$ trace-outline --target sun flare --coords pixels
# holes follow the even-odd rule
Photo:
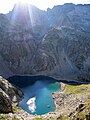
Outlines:
[[[38,8],[42,10],[46,10],[48,8],[53,8],[53,6],[57,5],[61,5],[65,3],[69,3],[80,4],[90,4],[90,0],[0,0],[0,13],[7,13],[12,10],[15,4],[19,2],[24,3],[28,3],[34,5]]]
[[[19,2],[25,4],[26,3],[34,5],[39,8],[43,10],[47,9],[49,5],[51,8],[51,1],[47,0],[46,1],[42,0],[16,0],[16,2]]]

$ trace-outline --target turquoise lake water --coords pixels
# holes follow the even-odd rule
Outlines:
[[[40,78],[36,80],[35,78],[35,80],[31,78],[30,79],[30,80],[26,78],[18,78],[18,81],[15,77],[14,84],[15,84],[21,88],[24,94],[24,99],[22,99],[22,100],[19,104],[20,107],[24,110],[31,114],[35,114],[40,115],[45,114],[49,112],[51,112],[55,110],[55,106],[54,101],[52,97],[52,92],[60,91],[60,83],[55,81],[51,79],[49,81],[49,77],[48,79],[43,78],[45,79],[41,80],[41,78]],[[15,81],[16,79],[16,83]]]
[[[55,110],[55,106],[54,102],[52,98],[52,92],[56,92],[56,91],[60,90],[60,86],[58,82],[54,83],[45,83],[45,80],[43,84],[43,81],[36,81],[33,85],[25,87],[26,88],[22,88],[22,90],[24,93],[24,99],[20,102],[19,106],[23,109],[28,112],[28,113],[41,115]],[[34,98],[35,98],[35,101],[31,103],[31,108],[31,109],[28,108],[30,107],[28,104],[27,106],[27,101],[33,98]],[[32,110],[34,106],[35,110]],[[33,104],[35,105],[32,105]]]

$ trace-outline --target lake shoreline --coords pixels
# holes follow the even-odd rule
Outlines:
[[[36,80],[41,78],[42,80],[42,78],[51,80],[51,79],[55,81],[67,84],[73,84],[71,85],[78,84],[86,84],[90,83],[90,82],[85,82],[87,81],[83,82],[85,81],[80,81],[76,79],[77,80],[73,79],[64,79],[60,78],[62,79],[51,76],[45,75],[14,75],[9,77],[8,76],[7,80],[12,83],[13,81],[12,80],[14,76],[15,78],[16,76],[15,81],[17,77],[30,77],[33,79],[33,78],[36,79]]]
[[[58,118],[56,117],[59,116],[58,111],[57,113],[58,109],[58,106],[56,102],[56,99],[54,99],[54,95],[58,93],[63,93],[65,90],[65,84],[63,83],[59,83],[61,84],[60,87],[60,91],[56,92],[53,92],[52,95],[52,99],[54,100],[55,106],[56,107],[54,111],[41,115],[36,115],[38,114],[33,115],[28,113],[22,109],[19,111],[18,110],[16,114],[21,115],[22,113],[22,117],[24,120],[31,120],[35,118],[35,117],[40,118],[46,119],[52,117],[54,117],[54,119]],[[24,119],[24,118],[25,118],[26,119]]]
[[[48,114],[40,115],[35,115],[37,114],[33,115],[28,113],[22,109],[20,108],[16,112],[15,111],[13,115],[13,113],[9,113],[8,116],[8,118],[12,118],[16,117],[21,119],[19,120],[34,120],[35,118],[43,120],[47,119],[49,120],[53,119],[55,120],[60,119],[60,118],[65,116],[67,117],[71,115],[71,114],[73,115],[76,110],[76,108],[78,108],[80,104],[85,104],[85,102],[89,99],[90,99],[90,85],[88,85],[87,83],[87,87],[89,91],[84,94],[85,95],[79,94],[80,95],[74,94],[73,95],[73,90],[71,93],[67,93],[67,84],[63,83],[61,83],[61,91],[56,92],[52,93],[53,99],[56,106],[56,107],[55,111],[47,113]],[[85,87],[86,85],[86,84],[84,85]],[[70,85],[71,87],[73,86],[71,85]],[[79,88],[81,86],[80,84]],[[88,92],[89,94],[87,94]]]
[[[80,106],[78,105],[85,104],[90,98],[90,96],[87,91],[83,96],[83,94],[77,94],[79,93],[74,94],[73,92],[71,93],[67,93],[67,88],[65,83],[61,83],[61,91],[52,93],[52,96],[56,107],[55,111],[48,113],[44,115],[41,116],[46,119],[49,118],[54,118],[54,120],[58,120],[56,119],[61,117],[59,116],[64,116],[68,117],[72,115],[72,113],[73,115],[75,111],[76,113],[76,109]],[[83,92],[82,88],[81,90],[81,93]],[[84,85],[86,85],[85,83]],[[72,86],[71,84],[70,86]],[[88,84],[87,85],[88,87]]]
[[[52,93],[52,97],[54,101],[56,108],[53,112],[50,112],[43,115],[35,115],[37,114],[33,115],[28,113],[22,109],[18,111],[13,114],[12,115],[12,116],[17,115],[21,117],[22,119],[19,120],[33,120],[35,118],[42,118],[42,120],[46,119],[50,120],[52,117],[54,120],[58,120],[56,119],[58,118],[62,115],[70,115],[71,112],[75,110],[78,105],[79,107],[79,104],[84,103],[85,103],[85,102],[87,99],[86,95],[85,97],[83,97],[80,95],[75,95],[72,93],[67,94],[66,91],[67,91],[66,87],[68,83],[69,84],[72,86],[73,85],[81,85],[83,83],[83,84],[87,84],[87,82],[78,82],[65,80],[63,84],[63,80],[56,80],[56,82],[60,82],[61,86],[60,87],[60,91],[54,92]],[[70,104],[74,105],[73,106],[73,107],[72,109]],[[77,102],[77,104],[75,103],[73,102]],[[78,100],[78,101],[75,100],[79,99]]]

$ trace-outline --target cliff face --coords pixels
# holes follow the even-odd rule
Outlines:
[[[18,89],[12,85],[5,79],[0,76],[0,113],[6,113],[13,112],[12,106],[14,106],[18,104],[23,97],[23,93]]]
[[[70,27],[62,27],[59,29],[52,29],[45,37],[42,43],[42,48],[44,52],[48,55],[52,56],[52,57],[54,60],[55,65],[53,70],[52,75],[58,77],[58,75],[62,77],[62,78],[66,77],[67,78],[73,77],[81,79],[79,78],[81,78],[89,80],[90,73],[89,68],[90,64],[89,66],[90,47],[90,37],[87,37],[87,35],[85,35],[85,32],[78,30],[76,30]],[[87,78],[85,77],[87,76]],[[85,75],[86,73],[86,76]]]
[[[90,79],[90,25],[90,5],[83,5],[65,4],[60,6],[56,6],[52,9],[48,9],[47,11],[42,11],[37,8],[33,6],[20,4],[16,4],[14,8],[10,13],[6,15],[0,14],[0,66],[1,66],[0,70],[0,74],[7,77],[8,76],[15,74],[30,75],[46,75],[54,77],[60,79],[74,79],[85,80],[89,81]],[[1,61],[3,61],[3,65],[2,63]]]

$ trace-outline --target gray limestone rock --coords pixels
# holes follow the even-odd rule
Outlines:
[[[7,77],[14,75],[20,74],[21,75],[45,75],[60,79],[71,79],[90,81],[90,64],[89,60],[90,56],[90,5],[81,5],[67,4],[55,6],[51,9],[49,9],[45,11],[40,10],[34,6],[24,5],[20,4],[17,6],[16,4],[14,8],[11,12],[6,15],[0,14],[0,75],[4,75],[2,76]],[[13,14],[16,12],[18,13],[17,14]],[[16,11],[16,6],[18,10]]]
[[[23,95],[22,91],[10,84],[7,80],[0,76],[0,113],[6,113],[13,112],[12,107],[13,106],[17,105],[23,97]]]

